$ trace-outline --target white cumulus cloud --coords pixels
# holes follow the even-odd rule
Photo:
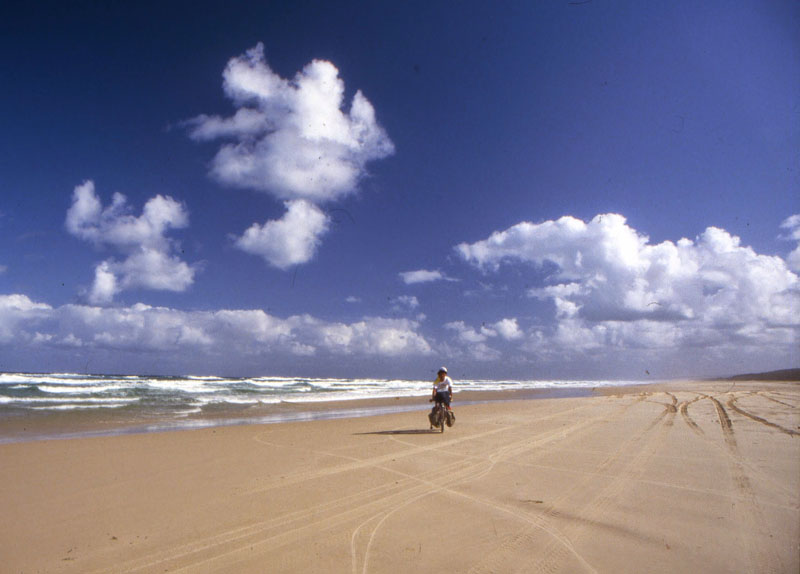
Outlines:
[[[49,305],[32,301],[29,297],[19,294],[0,295],[0,343],[6,343],[21,338],[25,338],[27,327],[33,327],[41,320],[46,318],[52,309]]]
[[[444,324],[444,328],[455,331],[458,337],[462,342],[469,343],[481,343],[486,341],[490,335],[494,335],[494,332],[488,332],[484,327],[480,332],[471,327],[467,326],[464,321],[455,321]]]
[[[96,193],[94,183],[88,180],[74,189],[72,203],[66,214],[66,228],[72,235],[90,242],[99,247],[110,247],[122,253],[125,258],[121,260],[111,258],[99,263],[95,270],[95,281],[89,293],[90,302],[97,304],[108,304],[119,291],[135,288],[184,292],[193,282],[195,270],[176,255],[177,243],[165,235],[172,229],[180,229],[188,226],[188,213],[183,205],[170,197],[158,195],[148,200],[139,216],[133,215],[124,195],[115,193],[109,206],[104,207]]]
[[[112,264],[109,262],[103,262],[95,267],[95,278],[89,294],[89,301],[98,304],[105,304],[111,302],[116,294],[120,291],[117,278],[114,272],[111,268]]]
[[[442,280],[453,281],[455,280],[450,278],[438,270],[429,270],[422,269],[418,270],[398,273],[405,284],[413,284],[433,282]]]
[[[787,239],[798,243],[797,247],[787,256],[787,263],[792,270],[797,273],[800,273],[800,214],[796,214],[791,216],[782,222],[781,228],[788,230],[789,233]]]
[[[198,141],[223,140],[211,164],[211,175],[222,184],[265,192],[286,202],[287,212],[284,218],[261,225],[255,222],[237,241],[237,246],[250,253],[261,256],[272,266],[282,269],[310,261],[314,257],[322,236],[329,228],[329,219],[314,205],[335,200],[355,192],[361,179],[366,175],[368,162],[390,156],[394,151],[394,145],[377,121],[373,106],[359,90],[346,107],[345,86],[337,68],[329,61],[313,60],[291,79],[283,79],[271,69],[265,60],[263,44],[259,44],[229,61],[223,73],[223,91],[237,109],[231,117],[204,114],[186,122],[191,137]]]
[[[334,200],[355,191],[369,161],[386,157],[394,152],[393,144],[376,120],[374,108],[359,90],[345,110],[345,87],[337,68],[329,61],[313,60],[290,80],[282,78],[273,71],[266,62],[263,45],[259,44],[244,54],[231,59],[223,73],[223,90],[238,109],[232,117],[201,115],[188,122],[191,137],[197,140],[227,139],[232,141],[222,144],[212,163],[211,172],[216,179],[225,184],[267,192],[283,200],[305,199],[315,202]]]
[[[294,265],[305,263],[313,258],[323,235],[329,230],[330,218],[314,204],[304,200],[285,201],[287,211],[281,219],[269,221],[262,225],[254,224],[236,241],[236,246],[246,252],[260,256],[272,266],[282,269],[286,269]]]
[[[337,354],[354,354],[396,357],[406,355],[429,355],[432,351],[430,345],[422,335],[418,333],[419,323],[411,320],[370,317],[354,323],[328,323],[308,318],[299,332],[305,333],[304,339],[312,345]]]
[[[444,324],[445,328],[452,330],[457,332],[459,339],[468,343],[478,343],[486,341],[490,338],[499,337],[504,340],[511,341],[520,339],[524,337],[524,332],[520,329],[516,318],[505,318],[494,323],[483,323],[479,329],[471,328],[463,321],[455,321]]]
[[[501,338],[511,341],[520,339],[524,337],[524,334],[521,330],[515,318],[505,318],[493,324],[493,328]]]
[[[544,286],[528,290],[530,296],[553,302],[557,322],[548,341],[563,348],[716,347],[743,345],[792,345],[800,325],[800,285],[798,277],[780,257],[759,254],[723,229],[709,227],[694,240],[687,239],[651,244],[648,237],[629,226],[622,215],[605,213],[587,222],[569,216],[536,224],[523,222],[475,243],[457,245],[456,250],[464,260],[486,271],[496,270],[501,264],[532,264],[546,270],[545,263],[552,264],[553,270]],[[787,220],[783,227],[795,230],[792,221]],[[541,330],[536,333],[538,342],[544,334]]]
[[[489,361],[498,360],[502,355],[500,351],[489,346],[486,342],[490,337],[496,337],[497,333],[489,327],[483,326],[478,330],[469,326],[463,321],[455,321],[444,324],[444,327],[449,330],[455,332],[457,345],[445,345],[449,350],[449,355],[456,357],[462,354],[479,361]]]
[[[419,301],[416,296],[403,295],[396,297],[390,299],[392,303],[392,308],[396,311],[411,310],[416,309],[420,305]]]

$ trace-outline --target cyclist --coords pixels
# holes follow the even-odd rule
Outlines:
[[[433,384],[432,396],[430,400],[431,402],[435,401],[435,405],[432,410],[432,414],[434,413],[439,403],[443,403],[446,407],[448,412],[448,417],[452,416],[452,410],[450,404],[452,397],[452,381],[447,374],[447,369],[443,366],[438,370],[437,378]]]

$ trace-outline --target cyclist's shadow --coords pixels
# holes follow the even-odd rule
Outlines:
[[[432,430],[424,429],[413,429],[409,430],[392,430],[378,431],[358,433],[354,433],[354,435],[406,435],[429,434],[435,433],[439,434],[440,431],[437,429]]]

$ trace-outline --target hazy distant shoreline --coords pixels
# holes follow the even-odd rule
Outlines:
[[[727,377],[726,380],[743,380],[766,381],[800,381],[800,368],[792,368],[759,373],[743,374]]]

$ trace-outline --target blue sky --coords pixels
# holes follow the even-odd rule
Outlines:
[[[800,289],[799,62],[800,8],[796,2],[409,2],[386,9],[381,3],[243,2],[210,3],[4,3],[0,20],[0,370],[427,378],[444,363],[457,378],[661,378],[739,373],[797,366]]]

